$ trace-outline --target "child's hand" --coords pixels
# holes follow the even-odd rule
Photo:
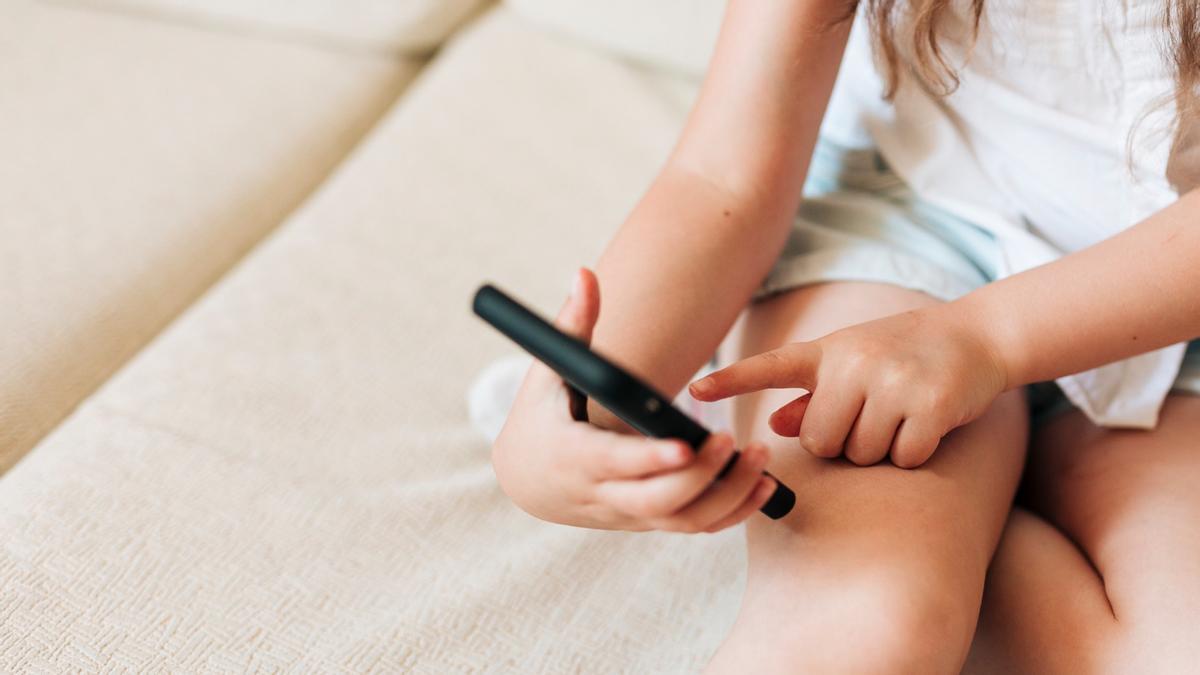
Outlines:
[[[749,443],[734,467],[718,481],[713,481],[735,450],[732,436],[715,432],[697,454],[681,440],[659,440],[614,432],[571,418],[566,385],[555,372],[536,360],[523,382],[516,401],[493,448],[493,465],[502,488],[517,505],[536,516],[553,522],[606,529],[714,532],[737,524],[757,511],[774,492],[774,480],[761,475],[769,457],[765,444]],[[585,270],[578,274],[574,291],[554,323],[561,329],[588,343],[599,312],[599,291],[595,275]]]
[[[794,343],[739,361],[691,384],[688,391],[697,399],[707,401],[769,388],[802,388],[811,391],[775,411],[768,422],[777,435],[799,437],[802,446],[816,456],[830,458],[843,454],[855,464],[870,465],[890,455],[894,465],[904,468],[918,467],[930,457],[945,433],[978,417],[1006,387],[1006,370],[984,336],[944,306],[906,312],[842,329],[815,341]]]

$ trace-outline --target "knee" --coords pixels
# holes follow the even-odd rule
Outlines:
[[[798,672],[895,673],[957,673],[965,659],[978,612],[978,599],[962,593],[927,572],[905,573],[900,568],[855,570],[853,574],[827,580],[822,591],[814,594],[813,589],[797,590],[795,605],[797,616],[779,636],[787,669]]]
[[[945,584],[921,574],[888,573],[868,575],[853,584],[845,600],[846,618],[851,624],[853,659],[861,659],[862,672],[958,672],[965,658],[977,615],[976,603],[959,595]]]

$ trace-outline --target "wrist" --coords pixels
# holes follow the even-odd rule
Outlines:
[[[1007,391],[1022,385],[1018,359],[1019,351],[1012,349],[1013,339],[1010,333],[1011,326],[996,314],[985,300],[981,300],[975,292],[933,308],[943,319],[953,324],[955,332],[962,336],[976,347],[996,377],[999,392]]]

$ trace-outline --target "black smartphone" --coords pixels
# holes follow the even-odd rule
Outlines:
[[[711,433],[672,404],[669,399],[626,371],[595,352],[580,340],[566,334],[491,284],[485,284],[476,291],[472,304],[473,312],[559,374],[570,387],[595,400],[639,432],[652,437],[681,439],[697,452]],[[776,489],[760,511],[772,519],[778,519],[788,514],[795,504],[795,493],[776,478]],[[717,477],[725,475],[736,462],[741,453],[736,452]]]

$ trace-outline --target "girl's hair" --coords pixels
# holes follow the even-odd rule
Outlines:
[[[863,0],[867,5],[866,9],[876,48],[886,67],[885,98],[891,100],[895,95],[901,75],[901,53],[897,46],[896,26],[903,17],[911,32],[912,71],[933,93],[944,95],[954,92],[959,83],[957,71],[948,61],[939,44],[938,29],[955,0]],[[1200,110],[1200,3],[1195,0],[1163,0],[1165,9],[1161,23],[1169,37],[1165,44],[1166,56],[1174,65],[1176,87],[1173,97],[1177,112],[1177,126],[1172,150],[1176,150],[1187,141],[1196,141],[1200,134],[1195,121]],[[970,45],[977,36],[986,0],[963,0],[969,4]],[[1132,146],[1133,135],[1132,130],[1128,142]],[[1170,96],[1162,104],[1172,101]]]

